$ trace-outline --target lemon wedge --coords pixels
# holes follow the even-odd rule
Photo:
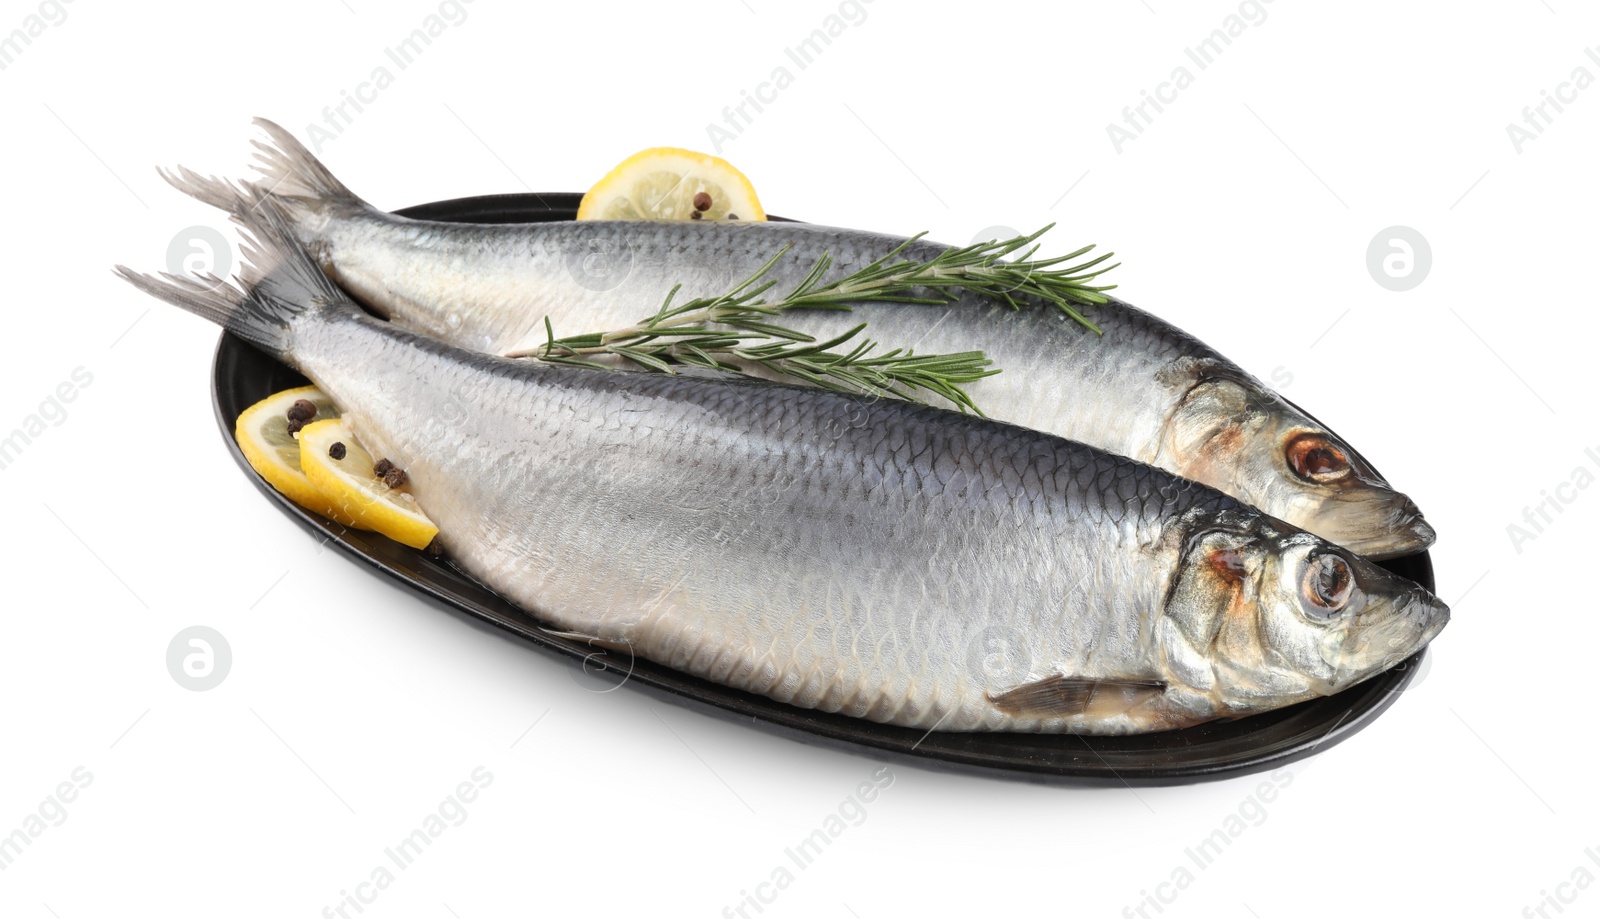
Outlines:
[[[305,423],[337,418],[339,413],[329,397],[315,386],[305,386],[276,393],[246,409],[236,421],[235,438],[243,454],[254,470],[278,491],[303,507],[346,526],[357,526],[353,519],[343,514],[310,481],[301,469],[300,444],[289,431],[289,412],[299,401],[309,402],[316,412]]]
[[[375,531],[405,545],[420,549],[426,548],[438,532],[438,527],[423,513],[406,485],[401,483],[403,472],[386,481],[375,473],[375,460],[354,438],[348,426],[342,419],[331,418],[309,424],[299,432],[299,461],[306,478],[336,511],[354,522],[354,526]]]
[[[701,219],[706,220],[766,220],[766,215],[749,180],[727,161],[715,156],[679,148],[661,147],[638,152],[615,167],[586,193],[577,212],[577,220]]]

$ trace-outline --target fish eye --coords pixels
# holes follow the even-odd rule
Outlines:
[[[1315,433],[1303,433],[1292,439],[1286,447],[1286,459],[1291,470],[1301,479],[1318,484],[1333,482],[1343,478],[1351,473],[1351,465],[1343,450],[1331,442],[1324,435]]]
[[[1330,615],[1336,613],[1344,607],[1353,592],[1354,579],[1349,563],[1338,554],[1326,553],[1313,556],[1309,559],[1302,583],[1302,591],[1305,598],[1313,607]]]

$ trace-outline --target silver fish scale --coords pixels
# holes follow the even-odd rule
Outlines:
[[[683,285],[677,299],[720,295],[754,273],[786,244],[792,251],[765,277],[778,283],[771,296],[792,289],[825,253],[834,259],[828,278],[850,273],[891,251],[901,240],[877,233],[777,222],[564,222],[507,227],[403,221],[386,214],[368,213],[331,224],[312,240],[341,284],[371,302],[393,301],[393,316],[408,326],[470,348],[503,354],[544,343],[548,315],[558,336],[622,328],[651,315],[674,284]],[[1020,314],[988,298],[964,295],[946,307],[864,302],[849,312],[810,310],[789,313],[784,321],[822,340],[864,321],[884,348],[911,347],[921,353],[945,353],[982,348],[1003,372],[965,387],[987,415],[1078,440],[1147,462],[1158,460],[1156,437],[1173,406],[1193,381],[1169,370],[1203,361],[1243,372],[1189,334],[1121,301],[1083,309],[1106,333],[1098,337],[1052,307],[1027,307]],[[920,240],[904,256],[930,260],[948,246]]]
[[[1060,672],[1083,677],[1161,679],[1162,655],[1151,632],[1178,564],[1177,547],[1193,520],[1255,512],[1218,493],[1135,462],[1038,432],[894,401],[844,397],[815,390],[634,373],[614,374],[501,360],[462,352],[367,318],[306,319],[296,330],[295,361],[343,407],[363,445],[406,468],[421,506],[440,527],[440,542],[470,574],[557,627],[630,645],[639,655],[699,676],[795,704],[921,728],[1062,730],[1066,720],[1012,717],[989,704],[988,695]]]

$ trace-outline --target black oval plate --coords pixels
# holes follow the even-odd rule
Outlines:
[[[337,547],[457,614],[485,622],[595,671],[609,670],[613,678],[697,710],[755,724],[793,739],[857,752],[877,758],[997,776],[1074,784],[1176,784],[1254,771],[1293,761],[1353,735],[1383,712],[1414,677],[1426,651],[1343,693],[1238,720],[1215,722],[1183,730],[1124,737],[990,733],[926,732],[798,708],[696,678],[648,661],[597,655],[596,648],[549,633],[533,618],[450,565],[372,533],[349,530],[296,506],[254,473],[232,437],[234,421],[245,408],[275,392],[307,383],[300,375],[225,332],[218,345],[213,366],[213,402],[216,419],[233,458],[257,486],[288,515],[315,533],[326,534]],[[518,223],[574,219],[581,195],[566,193],[472,197],[421,205],[396,212],[417,219],[485,223]],[[1434,589],[1433,572],[1427,552],[1382,563],[1391,570]]]

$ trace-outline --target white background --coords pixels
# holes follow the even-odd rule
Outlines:
[[[367,915],[472,919],[596,910],[715,917],[740,904],[878,765],[868,757],[816,749],[578,677],[568,665],[446,615],[302,533],[228,459],[210,414],[208,370],[216,329],[140,295],[110,276],[113,262],[159,270],[185,228],[227,224],[158,181],[158,163],[242,175],[253,114],[275,118],[300,135],[383,64],[395,79],[321,153],[354,190],[383,207],[489,192],[582,190],[619,159],[646,145],[713,146],[706,127],[785,65],[794,82],[720,151],[752,177],[772,213],[965,243],[985,227],[1058,225],[1054,252],[1091,240],[1118,251],[1120,294],[1200,336],[1323,418],[1417,499],[1441,534],[1434,555],[1442,597],[1456,609],[1424,679],[1365,732],[1279,775],[1288,785],[1262,804],[1257,776],[1186,787],[1065,790],[892,767],[894,784],[760,915],[860,917],[975,914],[1132,915],[1183,864],[1195,875],[1160,916],[1518,915],[1559,894],[1569,915],[1600,911],[1600,889],[1570,884],[1600,841],[1593,777],[1594,551],[1600,489],[1562,489],[1573,501],[1535,538],[1514,544],[1507,526],[1594,461],[1594,226],[1600,89],[1586,89],[1518,152],[1505,128],[1581,66],[1600,77],[1584,43],[1600,41],[1600,15],[1571,0],[1417,4],[1276,2],[1203,72],[1183,55],[1239,8],[1235,3],[926,4],[876,0],[804,71],[783,53],[841,9],[836,3],[721,0],[618,6],[477,1],[403,71],[383,54],[440,8],[429,2],[75,3],[0,73],[6,171],[6,323],[0,434],[22,423],[80,366],[93,380],[0,476],[5,513],[5,636],[0,641],[0,835],[17,828],[81,765],[93,780],[0,876],[0,912],[9,917],[324,915],[481,764],[494,778],[450,829],[366,908]],[[220,687],[193,693],[167,674],[166,647],[178,630],[199,623],[224,633],[235,659]],[[1367,273],[1366,248],[1381,228],[1413,226],[1432,244],[1432,272],[1413,291],[1386,291]],[[1119,154],[1105,128],[1183,64],[1195,80]],[[1198,870],[1183,854],[1243,809],[1252,821],[1214,865]],[[0,33],[21,25],[37,4],[6,0]]]

